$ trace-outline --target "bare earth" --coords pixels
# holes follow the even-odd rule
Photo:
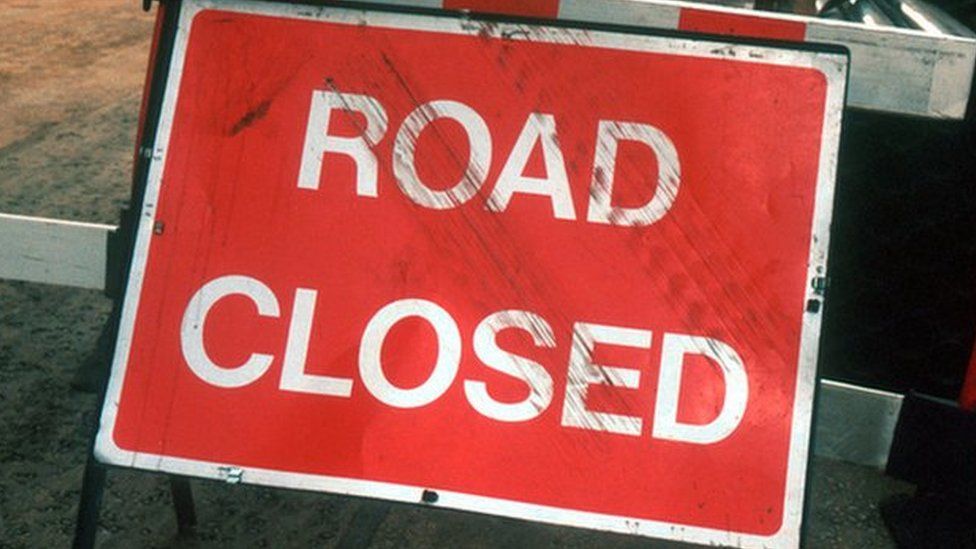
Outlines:
[[[113,224],[128,195],[131,159],[153,19],[134,0],[0,0],[0,211]],[[71,542],[88,438],[96,418],[95,396],[72,391],[69,384],[75,368],[91,350],[111,305],[97,292],[0,281],[0,547],[65,547]],[[199,523],[195,536],[179,538],[164,477],[118,469],[110,472],[98,539],[101,547],[190,547],[337,546],[353,519],[385,507],[370,500],[194,481]],[[359,539],[374,547],[671,547],[675,544],[408,505],[393,505],[375,528]],[[881,548],[893,546],[878,516],[877,504],[883,496],[909,489],[872,470],[818,459],[814,463],[807,546]]]

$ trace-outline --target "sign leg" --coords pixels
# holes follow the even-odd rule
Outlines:
[[[94,454],[95,442],[98,430],[98,415],[102,410],[105,398],[107,375],[101,375],[97,382],[98,399],[95,410],[96,418],[89,443],[78,510],[73,549],[89,549],[94,547],[97,531],[101,504],[106,480],[107,468],[96,460]],[[120,302],[116,300],[109,318],[99,338],[93,360],[103,360],[103,365],[96,364],[95,370],[107,372],[117,335],[120,312]]]
[[[94,547],[97,532],[100,509],[106,476],[106,468],[96,462],[93,456],[90,452],[84,471],[81,495],[79,503],[73,547],[75,549],[90,549]]]
[[[180,536],[191,535],[197,523],[195,508],[190,481],[184,477],[169,476],[170,487],[177,521],[178,532]]]

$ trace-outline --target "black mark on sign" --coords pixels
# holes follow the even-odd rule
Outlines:
[[[235,136],[248,127],[252,125],[266,115],[270,106],[271,102],[270,100],[265,100],[245,113],[232,127],[230,133],[231,136]]]

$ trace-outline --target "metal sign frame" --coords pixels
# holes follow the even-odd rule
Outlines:
[[[815,282],[825,277],[841,118],[847,83],[847,54],[836,47],[803,46],[787,49],[779,45],[757,45],[755,41],[688,39],[681,33],[638,31],[631,28],[601,27],[598,31],[588,27],[587,41],[599,46],[697,57],[810,68],[821,72],[828,83],[823,123],[805,302],[818,304],[802,312],[802,326],[782,528],[770,537],[566,509],[462,493],[438,490],[437,506],[595,529],[701,543],[747,547],[794,546],[799,544],[809,452],[821,321],[822,288]],[[370,9],[278,3],[246,0],[187,0],[167,5],[175,14],[175,32],[170,43],[160,47],[171,52],[153,145],[145,151],[150,163],[138,201],[138,222],[122,308],[113,365],[94,449],[95,457],[104,464],[243,483],[373,497],[406,502],[430,502],[425,487],[237,466],[232,463],[215,463],[130,451],[117,447],[112,437],[125,376],[160,191],[188,42],[195,15],[205,10],[216,9],[280,17],[375,25],[386,27],[473,35],[486,29],[456,15],[420,10]],[[560,32],[549,37],[582,32],[573,26],[554,22],[526,23],[493,18],[489,32],[519,39],[548,39],[535,29],[558,26]]]

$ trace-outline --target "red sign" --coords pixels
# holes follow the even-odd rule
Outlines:
[[[107,463],[245,482],[375,496],[566,524],[694,541],[752,546],[796,543],[800,523],[820,313],[813,277],[823,276],[846,57],[837,54],[621,33],[332,8],[188,1],[183,4],[97,452]]]

